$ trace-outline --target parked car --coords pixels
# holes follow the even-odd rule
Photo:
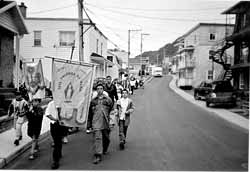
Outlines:
[[[209,107],[211,103],[212,104],[217,105],[217,104],[224,105],[230,105],[235,106],[236,104],[236,93],[231,84],[230,81],[214,81],[212,84],[212,89],[211,91],[206,98],[206,106]]]
[[[201,99],[205,100],[206,96],[211,92],[212,88],[212,83],[209,83],[205,81],[201,82],[199,86],[195,88],[194,89],[194,96],[195,100],[197,100]]]

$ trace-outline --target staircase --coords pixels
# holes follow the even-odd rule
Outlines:
[[[229,82],[232,78],[232,70],[230,69],[231,65],[231,63],[232,57],[224,53],[226,49],[230,48],[233,44],[232,42],[221,41],[222,45],[215,47],[214,46],[215,51],[209,51],[210,57],[214,62],[219,64],[222,65],[224,70],[222,71],[222,75],[223,75],[221,79],[224,80],[229,80]]]

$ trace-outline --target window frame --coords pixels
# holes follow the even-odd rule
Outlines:
[[[216,41],[216,33],[209,33],[209,41]],[[211,35],[214,35],[214,39],[211,39]]]
[[[36,47],[41,47],[42,45],[42,31],[40,30],[34,30],[33,33],[33,46]],[[40,39],[36,38],[36,33],[40,33]],[[40,44],[38,45],[36,45],[36,41],[40,41]]]
[[[243,90],[245,86],[244,79],[244,74],[242,73],[240,73],[239,78],[239,89],[242,90]]]
[[[75,45],[76,35],[75,36],[76,31],[59,31],[59,47],[71,47]],[[66,42],[66,45],[61,44],[65,42],[61,42],[61,34],[63,34],[64,33],[70,33],[74,35],[74,38],[72,43],[68,42]]]
[[[207,79],[209,80],[213,80],[214,76],[214,71],[212,70],[208,70],[207,73]],[[211,72],[211,73],[210,74],[210,72]],[[211,77],[213,78],[210,78]]]
[[[99,39],[96,39],[96,52],[98,55],[98,49],[99,51],[98,47],[99,43]]]

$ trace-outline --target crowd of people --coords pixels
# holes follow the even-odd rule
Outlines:
[[[110,143],[110,133],[112,128],[117,124],[119,131],[119,148],[124,151],[125,147],[128,127],[130,122],[130,117],[134,110],[134,104],[129,95],[134,93],[134,89],[140,85],[140,81],[132,77],[128,80],[124,81],[115,80],[112,82],[111,76],[107,76],[105,81],[98,81],[94,84],[94,88],[92,93],[92,97],[89,108],[89,112],[87,122],[87,131],[93,135],[93,151],[94,156],[93,163],[96,164],[100,163],[102,159],[102,155],[104,155],[108,152],[108,148]],[[72,128],[64,125],[60,118],[60,108],[55,106],[54,100],[50,101],[45,111],[45,113],[41,106],[41,99],[33,99],[32,101],[26,100],[23,95],[18,91],[15,93],[16,97],[12,101],[9,107],[8,116],[14,116],[14,127],[16,136],[14,143],[17,147],[22,139],[22,127],[25,122],[28,121],[28,127],[27,134],[32,140],[32,142],[29,159],[32,160],[36,158],[39,151],[38,141],[41,131],[43,116],[45,115],[50,121],[50,131],[53,142],[52,144],[53,148],[53,154],[52,152],[53,162],[50,168],[55,169],[59,168],[62,155],[62,144],[67,142],[67,136]]]

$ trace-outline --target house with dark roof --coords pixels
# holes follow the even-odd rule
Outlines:
[[[20,55],[19,57],[20,51],[19,53],[20,47],[20,41],[21,37],[25,34],[28,34],[28,30],[25,23],[24,19],[18,6],[16,2],[12,1],[0,1],[0,88],[6,88],[13,87],[17,88],[19,83]]]

